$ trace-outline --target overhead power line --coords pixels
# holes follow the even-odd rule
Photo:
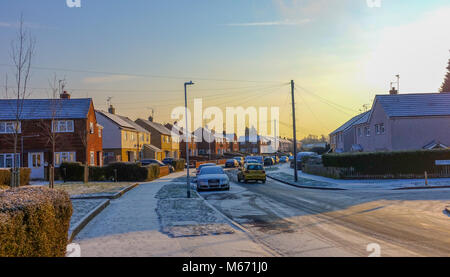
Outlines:
[[[101,71],[80,69],[74,69],[54,67],[32,66],[31,69],[37,70],[54,71],[58,71],[78,73],[100,74],[103,75],[122,75],[127,76],[148,78],[165,79],[169,79],[184,80],[191,79],[207,81],[226,82],[237,82],[260,83],[281,83],[281,81],[271,81],[236,79],[230,79],[210,78],[190,76],[179,76],[159,75],[138,73],[120,72]],[[0,66],[7,67],[14,67],[14,65],[2,63],[0,63]]]

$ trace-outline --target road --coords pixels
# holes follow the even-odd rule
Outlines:
[[[244,184],[238,183],[233,172],[229,171],[232,180],[230,192],[201,192],[202,196],[211,204],[228,217],[239,224],[260,243],[282,256],[367,256],[371,255],[390,256],[450,256],[450,215],[446,214],[445,207],[450,204],[450,189],[416,190],[401,191],[383,190],[327,191],[295,188],[269,179],[266,184],[254,183]]]

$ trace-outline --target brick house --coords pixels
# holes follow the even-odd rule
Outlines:
[[[23,106],[19,126],[18,156],[14,157],[14,148],[13,139],[15,120],[15,108],[18,100],[0,100],[0,168],[11,168],[15,162],[22,167],[31,168],[31,179],[48,179],[47,170],[53,161],[52,146],[55,139],[55,166],[58,167],[63,161],[87,163],[98,166],[102,165],[103,156],[102,149],[102,126],[97,123],[93,102],[91,98],[81,99],[70,99],[70,94],[64,92],[59,99],[23,99]]]
[[[197,142],[198,155],[222,155],[225,153],[229,152],[229,148],[227,140],[223,135],[216,134],[213,130],[210,130],[206,128],[199,128],[193,133],[197,137],[202,139]]]
[[[178,135],[179,139],[179,145],[180,157],[184,159],[186,159],[186,148],[185,135],[183,129],[171,124],[165,124],[165,127],[175,134]],[[188,136],[189,142],[188,141],[189,156],[192,157],[198,156],[197,142],[196,144],[195,139],[196,138],[193,134],[189,134]]]
[[[407,94],[377,95],[373,103],[371,110],[356,116],[330,134],[331,146],[334,152],[343,152],[360,151],[364,152],[373,151],[389,151],[412,150],[443,148],[450,147],[450,93],[418,93],[416,94]]]
[[[237,135],[233,133],[234,134],[225,134],[224,132],[224,136],[226,137],[228,144],[229,152],[235,152],[233,153],[239,152],[239,144],[238,140]]]

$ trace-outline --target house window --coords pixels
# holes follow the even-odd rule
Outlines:
[[[95,153],[96,152],[92,151],[90,153],[90,165],[93,166],[95,165]]]
[[[16,159],[14,159],[14,155],[15,154],[0,154],[0,168],[12,168],[14,164],[14,160],[16,161],[16,166],[20,166],[20,154],[16,154]]]
[[[100,127],[98,130],[98,135],[100,139],[102,136],[102,130]]]
[[[16,123],[14,122],[0,122],[0,134],[11,134],[15,133],[15,129]],[[21,133],[21,124],[19,121],[18,126],[18,133]]]
[[[56,121],[53,121],[53,127],[52,125],[53,132],[60,133],[67,133],[74,132],[74,121],[72,120],[60,120]]]
[[[380,127],[377,123],[375,126],[375,130],[376,134],[380,134]]]
[[[125,141],[128,140],[128,135],[126,131],[124,133],[124,137]]]
[[[92,122],[90,122],[90,134],[94,134],[94,123]]]
[[[358,136],[361,137],[362,136],[362,132],[361,128],[358,128]]]
[[[380,130],[381,134],[384,134],[385,132],[385,128],[384,123],[381,123],[380,126]]]
[[[59,167],[62,163],[67,162],[75,162],[76,160],[76,153],[74,152],[56,152],[55,155],[55,167]]]
[[[368,138],[370,135],[370,128],[369,127],[365,127],[364,130],[365,130],[365,134]]]

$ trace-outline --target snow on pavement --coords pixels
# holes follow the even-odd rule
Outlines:
[[[110,205],[84,228],[76,238],[74,242],[80,244],[82,256],[135,257],[160,256],[267,256],[271,255],[262,247],[253,241],[242,231],[233,229],[218,215],[212,210],[196,216],[197,209],[204,207],[197,202],[202,200],[198,198],[193,198],[190,207],[180,201],[171,198],[161,199],[162,193],[157,194],[165,187],[164,191],[176,189],[178,188],[169,186],[174,184],[173,178],[179,178],[185,174],[182,172],[173,174],[152,182],[143,184],[129,192],[119,199],[112,200]],[[175,206],[176,210],[166,210]],[[171,234],[171,236],[162,232],[163,230]],[[173,227],[168,229],[167,225]]]
[[[335,179],[309,174],[298,171],[299,185],[323,187],[339,188],[351,190],[378,190],[382,189],[389,190],[410,187],[421,187],[425,186],[425,181],[422,179],[381,179],[367,180],[363,179],[359,180],[349,180]],[[279,166],[277,170],[272,170],[268,172],[268,175],[284,179],[293,182],[293,170],[287,163]],[[429,186],[450,186],[450,178],[434,178],[428,180]]]

